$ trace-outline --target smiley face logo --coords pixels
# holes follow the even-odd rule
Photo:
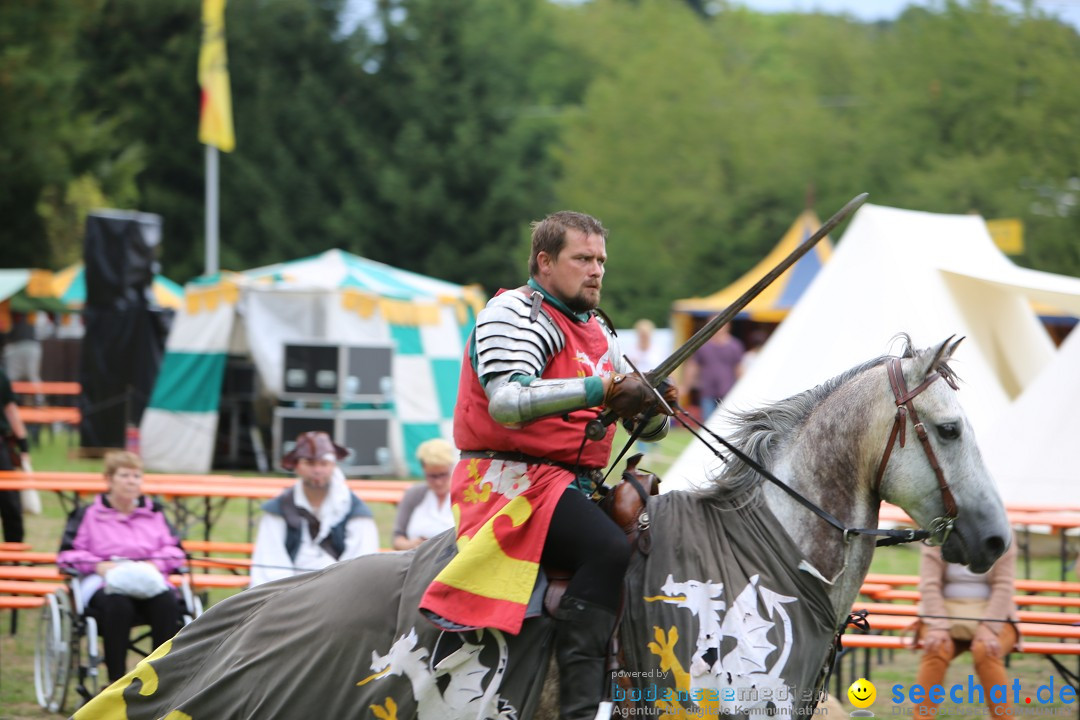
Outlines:
[[[871,682],[864,678],[860,678],[851,685],[848,690],[848,697],[853,706],[860,708],[866,708],[873,704],[876,698],[876,688]]]

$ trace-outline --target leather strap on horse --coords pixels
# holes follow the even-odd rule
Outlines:
[[[819,507],[782,481],[764,467],[728,441],[711,430],[687,412],[680,409],[677,418],[696,437],[709,447],[707,442],[690,427],[685,418],[703,430],[761,476],[773,483],[802,505],[816,514],[829,524],[843,533],[845,540],[854,535],[878,536],[883,538],[876,543],[879,547],[917,541],[929,538],[932,533],[921,529],[917,530],[909,529],[905,530],[869,528],[848,528],[830,513]],[[712,450],[723,459],[722,455],[714,449]]]
[[[643,555],[648,555],[651,549],[650,521],[647,506],[649,496],[658,494],[659,477],[652,473],[638,470],[637,466],[643,456],[639,453],[629,458],[620,483],[608,490],[598,503],[599,507],[621,528],[636,551]]]
[[[850,614],[836,632],[816,684],[811,705],[816,708],[827,687],[836,663],[836,658],[844,652],[842,638],[848,627],[855,627],[861,635],[870,632],[870,624],[867,618],[868,610],[862,609]]]
[[[898,438],[900,447],[905,447],[907,418],[909,414],[914,428],[937,480],[942,497],[946,517],[955,518],[958,512],[955,499],[945,479],[943,471],[929,441],[928,434],[911,400],[917,396],[938,379],[944,378],[954,390],[956,386],[951,378],[936,371],[927,376],[920,385],[911,391],[907,389],[900,360],[892,357],[887,363],[887,370],[897,409],[893,426],[875,477],[875,491],[879,488],[894,446]]]

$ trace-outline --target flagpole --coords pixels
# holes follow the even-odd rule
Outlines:
[[[218,149],[211,145],[205,145],[205,164],[206,168],[205,187],[205,274],[209,276],[217,274],[219,270],[219,172],[219,158]]]

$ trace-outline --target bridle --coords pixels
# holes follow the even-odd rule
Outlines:
[[[927,376],[914,390],[908,390],[899,358],[890,358],[885,365],[897,408],[892,429],[879,464],[874,484],[874,492],[879,492],[884,473],[897,439],[901,448],[905,445],[907,420],[909,416],[930,465],[936,476],[946,514],[932,521],[928,530],[931,536],[925,541],[931,545],[943,545],[953,528],[958,512],[955,500],[929,439],[927,431],[911,401],[941,377],[955,390],[959,388],[950,373],[935,371]]]

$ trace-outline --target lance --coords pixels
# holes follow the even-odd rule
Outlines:
[[[861,193],[852,199],[830,218],[815,232],[722,312],[713,318],[655,368],[645,374],[646,379],[654,389],[716,334],[720,328],[729,322],[767,287],[864,203],[868,197],[868,193]],[[606,434],[606,428],[618,418],[609,410],[605,410],[599,417],[589,422],[586,427],[586,436],[591,440],[601,440]]]

